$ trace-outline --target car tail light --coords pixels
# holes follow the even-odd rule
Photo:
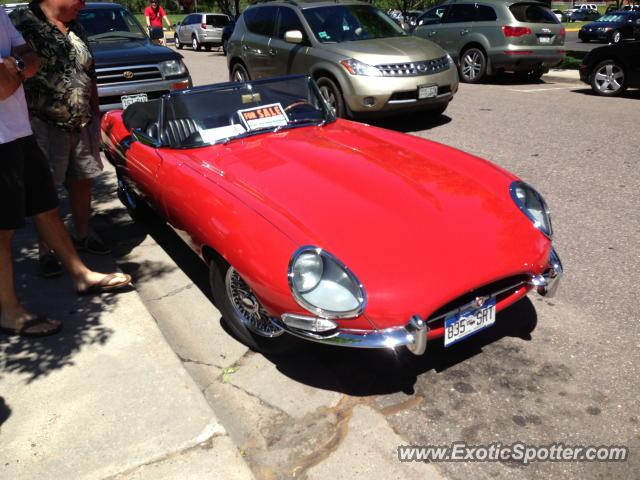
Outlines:
[[[207,29],[207,25],[206,23],[202,23],[201,26],[202,29]]]
[[[530,34],[532,34],[531,28],[527,27],[521,27],[503,26],[502,29],[505,37],[518,37]]]
[[[561,37],[565,37],[566,35],[566,31],[565,27],[561,27],[559,35]]]
[[[533,51],[525,50],[508,50],[503,52],[506,54],[509,55],[526,55],[533,54]]]

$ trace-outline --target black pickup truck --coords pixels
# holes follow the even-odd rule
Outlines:
[[[78,13],[78,20],[84,28],[94,55],[101,112],[125,107],[132,103],[158,98],[169,91],[191,87],[193,82],[180,54],[169,48],[153,44],[146,31],[129,11],[121,5],[110,3],[89,3]]]

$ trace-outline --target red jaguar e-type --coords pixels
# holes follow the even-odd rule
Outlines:
[[[176,92],[105,115],[102,121],[102,140],[107,158],[116,166],[120,198],[134,216],[147,204],[170,223],[209,266],[212,295],[226,322],[239,339],[257,351],[281,350],[293,336],[327,344],[364,348],[407,347],[411,352],[422,355],[428,343],[442,337],[446,347],[494,324],[497,312],[518,300],[534,287],[540,295],[553,295],[563,270],[552,244],[552,229],[548,208],[539,193],[513,175],[488,162],[443,145],[412,136],[336,118],[309,76],[295,76],[240,83],[225,83]]]

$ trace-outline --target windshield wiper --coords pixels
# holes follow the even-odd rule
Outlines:
[[[138,34],[130,32],[104,32],[104,33],[93,35],[88,37],[89,41],[96,41],[101,39],[114,38],[123,38],[139,40],[143,39],[144,37]]]

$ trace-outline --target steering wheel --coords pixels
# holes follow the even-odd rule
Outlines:
[[[301,106],[309,106],[315,110],[317,107],[310,102],[305,100],[301,100],[294,102],[284,108],[284,112],[288,112],[292,110]]]

